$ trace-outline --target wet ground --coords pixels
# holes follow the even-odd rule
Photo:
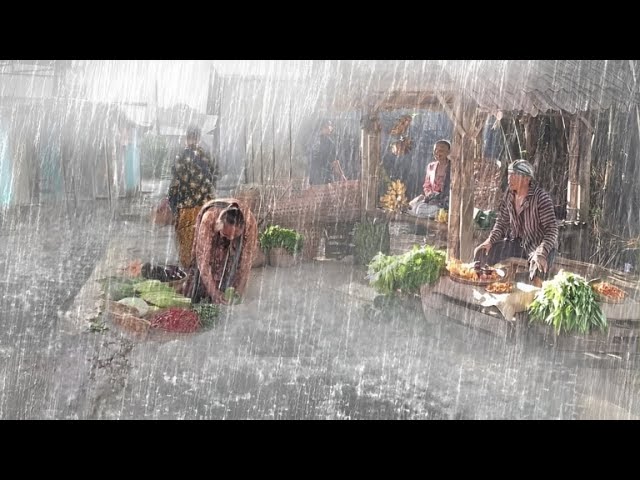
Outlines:
[[[155,200],[150,195],[116,205],[114,216],[106,205],[91,204],[67,213],[65,209],[33,208],[3,214],[0,220],[0,297],[0,419],[563,419],[640,417],[638,358],[559,352],[530,341],[512,344],[457,324],[446,317],[424,314],[418,301],[374,302],[375,292],[365,283],[364,270],[345,261],[315,261],[284,269],[255,268],[245,304],[226,308],[215,328],[199,334],[139,340],[111,325],[104,331],[90,331],[88,321],[95,297],[91,291],[92,280],[125,258],[176,262],[170,227],[154,228],[140,212]]]

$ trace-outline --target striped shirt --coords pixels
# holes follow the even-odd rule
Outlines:
[[[558,228],[553,204],[549,195],[538,186],[531,185],[528,194],[523,201],[521,214],[516,214],[514,198],[515,194],[509,189],[505,195],[495,224],[489,237],[489,242],[493,244],[506,238],[511,239],[520,239],[523,247],[528,255],[534,252],[546,258],[552,249],[557,248]]]

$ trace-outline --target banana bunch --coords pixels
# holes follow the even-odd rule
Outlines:
[[[408,207],[408,200],[406,194],[406,186],[399,180],[395,180],[390,183],[387,193],[379,199],[384,210],[397,211],[401,211]]]

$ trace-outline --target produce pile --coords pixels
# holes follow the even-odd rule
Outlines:
[[[453,259],[447,263],[447,269],[451,276],[471,281],[498,281],[501,277],[496,268],[485,265],[483,267],[479,261],[468,263],[461,263],[458,259]]]
[[[213,326],[220,313],[220,309],[217,305],[207,304],[192,304],[190,299],[176,292],[169,283],[154,279],[110,277],[103,282],[108,300],[106,314],[118,325],[128,330],[140,333],[153,329],[182,333],[190,333]],[[172,271],[162,271],[161,275],[168,280],[173,278]],[[160,273],[160,269],[156,269],[155,273]]]
[[[368,266],[368,277],[370,284],[380,293],[388,295],[398,293],[416,293],[423,284],[434,284],[441,275],[445,267],[445,252],[427,245],[420,247],[416,245],[409,251],[400,255],[386,255],[380,252],[372,259]]]
[[[625,291],[607,282],[602,281],[592,284],[592,289],[605,299],[609,299],[615,301],[621,301],[625,299],[626,293]]]
[[[574,273],[560,271],[552,280],[544,282],[541,289],[528,308],[530,322],[537,322],[552,326],[557,334],[575,332],[586,334],[594,330],[606,331],[608,327],[606,317],[602,311],[594,290],[584,278]]]
[[[163,330],[181,333],[192,333],[200,329],[201,323],[198,314],[192,310],[174,307],[155,314],[152,318],[150,324],[152,328],[159,328]]]

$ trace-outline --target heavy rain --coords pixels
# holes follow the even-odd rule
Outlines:
[[[0,69],[0,419],[124,419],[277,420],[638,419],[640,312],[640,195],[637,180],[640,168],[640,62],[633,60],[448,60],[223,60],[1,60]]]

